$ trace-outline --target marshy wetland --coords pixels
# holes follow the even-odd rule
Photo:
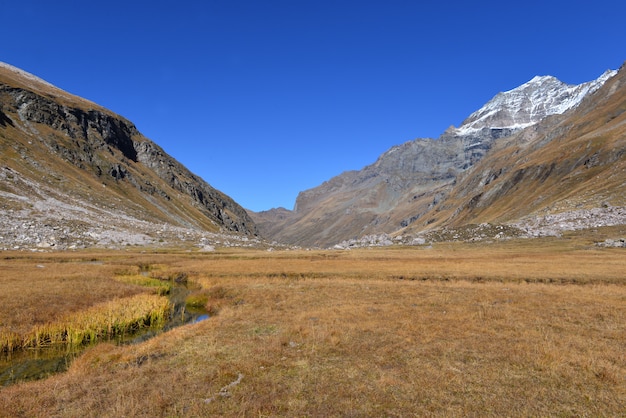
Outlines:
[[[112,299],[95,302],[87,308],[76,312],[45,312],[46,307],[30,304],[18,306],[10,301],[20,301],[20,295],[29,294],[35,296],[40,291],[57,286],[55,293],[65,298],[70,294],[70,287],[85,285],[84,279],[93,280],[100,268],[105,263],[96,259],[87,260],[54,260],[41,258],[39,263],[34,266],[40,274],[30,271],[27,275],[34,280],[22,280],[7,274],[2,283],[7,285],[4,295],[6,311],[3,321],[7,324],[0,333],[0,387],[17,382],[47,377],[51,374],[64,371],[83,350],[102,342],[111,342],[119,345],[137,343],[178,326],[208,318],[208,314],[201,303],[197,303],[199,285],[188,282],[186,274],[180,272],[160,275],[158,266],[143,265],[117,268],[112,277],[114,281],[107,284],[117,289],[108,289],[103,283],[101,292],[108,292]],[[19,312],[19,317],[25,316],[35,319],[34,324],[11,322],[10,312]],[[74,297],[81,301],[65,300],[66,305],[84,303],[89,294],[79,291]],[[83,278],[72,280],[72,272],[82,271]],[[20,275],[32,267],[27,265],[20,269]],[[62,276],[50,275],[46,269],[55,271]],[[144,292],[136,294],[138,287],[145,288]],[[131,284],[117,290],[118,284]],[[55,302],[50,299],[49,304],[54,306]]]
[[[121,346],[108,341],[88,347],[71,362],[67,371],[40,380],[16,383],[0,389],[1,416],[444,416],[546,416],[621,416],[626,410],[626,259],[623,249],[597,247],[589,237],[513,241],[496,244],[437,243],[431,247],[406,247],[336,251],[268,251],[233,249],[204,253],[189,251],[121,251],[38,253],[5,252],[0,259],[0,334],[16,351],[36,342],[52,344],[51,338],[36,330],[76,327],[88,318],[122,316],[135,307],[143,313],[141,327],[160,320],[149,316],[162,301],[172,311],[164,286],[185,281],[191,289],[185,306],[205,309],[212,319],[177,327],[135,344]],[[161,301],[142,311],[143,301]]]

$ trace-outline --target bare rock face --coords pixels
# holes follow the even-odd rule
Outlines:
[[[209,185],[203,180],[192,173],[181,164],[168,155],[156,144],[148,140],[139,140],[134,142],[134,147],[137,153],[137,160],[145,166],[151,169],[162,180],[175,190],[191,197],[194,201],[209,218],[214,219],[228,231],[237,232],[246,235],[259,235],[256,226],[246,211],[229,197]]]
[[[159,242],[157,231],[184,228],[196,234],[221,232],[254,238],[258,233],[256,226],[245,210],[227,196],[212,187],[162,150],[158,145],[141,135],[132,123],[95,104],[74,96],[14,67],[2,64],[0,70],[0,156],[5,180],[0,187],[0,205],[13,212],[16,220],[26,212],[60,231],[67,231],[63,242],[69,246],[70,237],[87,234],[86,223],[91,224],[99,237],[106,236],[107,229],[123,236],[125,225],[129,236],[143,229],[152,233],[152,239],[130,239],[125,241],[139,245],[149,241]],[[54,242],[43,235],[33,240],[40,249],[54,247]],[[3,217],[1,221],[10,223],[11,217]],[[95,242],[86,235],[86,242]],[[81,224],[79,215],[86,221]]]
[[[106,148],[113,148],[121,152],[122,156],[131,161],[136,162],[138,157],[131,137],[140,135],[134,126],[122,118],[93,109],[87,110],[60,104],[49,98],[21,88],[16,88],[3,84],[0,89],[4,99],[6,109],[13,109],[19,117],[19,121],[35,136],[39,132],[35,125],[44,125],[70,139],[74,146],[69,147],[67,143],[61,142],[52,135],[40,136],[40,140],[53,152],[60,154],[71,163],[83,168],[88,164],[92,164],[97,157],[98,152]]]

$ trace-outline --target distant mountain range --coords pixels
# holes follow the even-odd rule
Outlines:
[[[624,67],[619,72],[608,70],[596,80],[579,85],[568,85],[550,76],[537,77],[512,90],[500,93],[465,120],[459,128],[450,127],[437,139],[418,139],[393,147],[381,155],[376,162],[358,171],[345,172],[312,189],[300,192],[293,211],[282,208],[251,214],[263,235],[277,241],[306,246],[327,246],[376,234],[415,235],[437,228],[484,222],[513,223],[529,216],[609,204],[623,206],[626,187],[624,172],[626,141],[624,132],[626,85]]]
[[[293,211],[282,208],[257,213],[248,212],[223,193],[215,189],[138,132],[133,123],[89,101],[70,94],[20,69],[0,62],[0,249],[67,249],[97,246],[104,247],[194,245],[209,251],[216,246],[265,246],[264,238],[276,245],[347,248],[362,245],[423,244],[431,240],[466,240],[561,234],[565,230],[626,224],[626,68],[605,72],[596,80],[579,85],[568,85],[550,76],[536,77],[516,89],[500,93],[469,117],[458,128],[450,127],[438,139],[422,138],[394,146],[361,170],[345,172],[298,195]]]

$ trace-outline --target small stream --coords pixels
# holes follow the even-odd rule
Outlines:
[[[49,347],[20,350],[9,353],[0,353],[0,387],[7,386],[20,381],[35,380],[44,378],[56,373],[66,371],[73,360],[77,357],[87,348],[93,346],[93,344],[82,346],[71,346],[63,344]],[[119,345],[136,344],[147,340],[155,336],[179,326],[202,321],[210,317],[205,310],[189,310],[185,305],[185,300],[192,290],[181,284],[174,284],[168,297],[174,308],[168,321],[162,326],[145,328],[131,334],[116,336],[108,340],[94,341],[94,345],[100,342],[114,342]]]

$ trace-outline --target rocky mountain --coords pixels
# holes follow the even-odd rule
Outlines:
[[[477,132],[485,128],[492,129],[513,129],[524,128],[535,124],[550,115],[561,114],[568,110],[577,106],[585,96],[596,91],[610,78],[615,75],[616,71],[608,70],[597,79],[578,85],[569,85],[564,83],[552,76],[536,76],[528,82],[512,90],[498,94],[480,109],[469,116],[456,131],[459,135],[465,135]]]
[[[225,235],[231,240],[253,240],[258,233],[256,225],[243,208],[184,167],[156,144],[143,136],[131,122],[91,102],[67,93],[34,76],[7,64],[0,63],[0,230],[0,248],[71,248],[95,245],[112,246],[139,244],[170,244],[188,240],[207,245]]]
[[[597,91],[590,91],[579,104],[564,114],[547,118],[497,144],[484,159],[458,177],[447,198],[431,209],[417,222],[404,229],[405,234],[439,227],[456,228],[473,223],[505,224],[517,228],[529,236],[558,235],[563,231],[626,224],[626,63],[616,74],[608,78]]]
[[[299,193],[293,212],[271,210],[260,214],[253,214],[263,235],[279,241],[308,246],[329,246],[342,241],[407,229],[412,232],[445,225],[446,220],[456,219],[460,223],[472,221],[472,215],[461,219],[458,214],[449,213],[448,218],[431,215],[445,207],[455,208],[449,197],[452,193],[462,193],[463,187],[469,192],[474,185],[460,186],[460,181],[467,178],[477,164],[486,167],[496,164],[483,157],[496,153],[496,149],[512,142],[552,141],[553,134],[549,138],[528,134],[529,130],[556,115],[571,112],[615,76],[616,71],[607,71],[596,80],[579,85],[568,85],[550,76],[536,77],[515,89],[500,93],[465,120],[459,128],[451,127],[437,139],[418,139],[393,147],[379,157],[375,163],[358,171],[345,172],[315,188]],[[535,132],[544,132],[548,128],[540,127]]]

